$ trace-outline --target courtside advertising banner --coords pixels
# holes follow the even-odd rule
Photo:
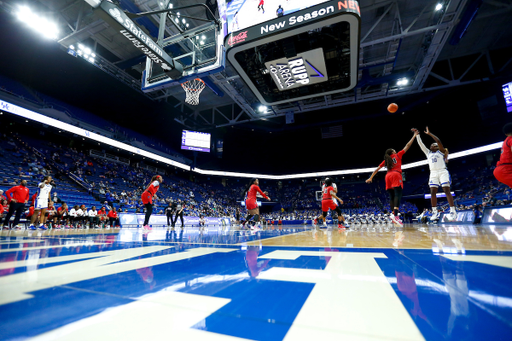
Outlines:
[[[512,224],[512,207],[506,207],[502,208],[496,207],[493,207],[484,209],[484,215],[481,223],[492,224]]]

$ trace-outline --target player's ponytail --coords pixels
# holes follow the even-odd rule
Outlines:
[[[158,175],[154,175],[151,179],[151,180],[146,189],[146,191],[148,190],[151,185],[154,181],[157,181]]]
[[[385,164],[386,167],[388,171],[391,170],[394,164],[393,165],[393,161],[390,155],[393,153],[393,149],[387,149],[384,156]]]
[[[253,185],[256,180],[256,178],[252,178],[250,182],[245,189],[243,193],[243,196],[245,196],[249,190],[252,185]]]

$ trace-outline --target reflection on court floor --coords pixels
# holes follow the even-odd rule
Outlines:
[[[358,340],[507,339],[512,335],[512,290],[509,283],[512,273],[511,228],[490,226],[416,226],[397,228],[386,226],[356,227],[350,230],[322,229],[300,226],[254,231],[216,228],[175,230],[156,229],[146,234],[136,229],[60,231],[4,231],[0,236],[0,339],[11,340],[32,337],[43,340],[119,339],[130,340],[171,338],[211,340],[287,340],[342,339]]]

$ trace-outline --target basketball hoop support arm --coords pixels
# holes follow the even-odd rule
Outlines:
[[[123,11],[117,6],[109,1],[91,0],[85,0],[94,7],[99,16],[128,40],[138,49],[156,64],[160,66],[167,76],[173,79],[180,78],[183,74],[183,68],[181,64],[175,62],[173,58],[162,49],[156,42],[134,23],[127,13]]]

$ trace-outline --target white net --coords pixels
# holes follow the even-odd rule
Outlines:
[[[186,93],[186,97],[185,102],[191,105],[198,105],[199,103],[199,97],[201,93],[205,87],[205,83],[201,79],[197,78],[196,79],[185,82],[181,84]]]

